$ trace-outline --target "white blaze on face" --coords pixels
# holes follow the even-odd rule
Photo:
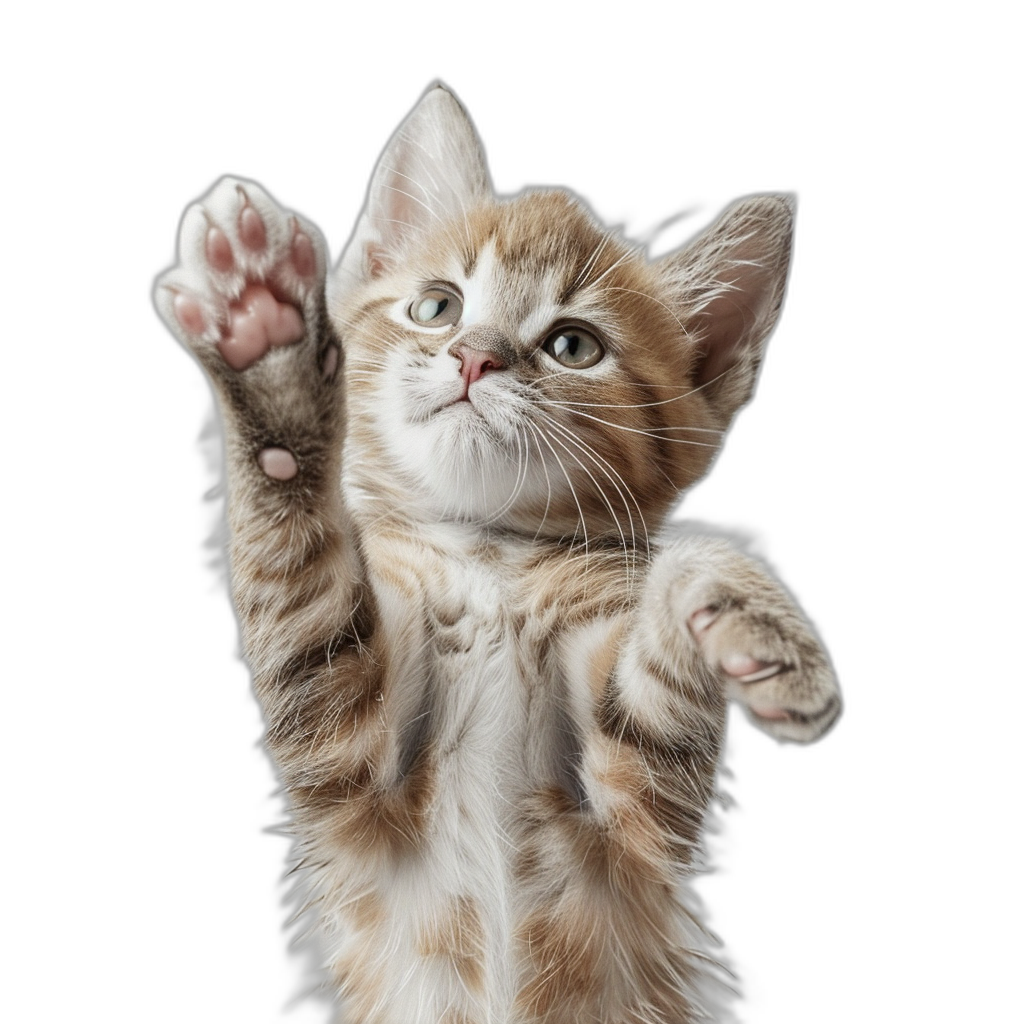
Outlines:
[[[479,253],[471,275],[462,281],[464,303],[462,321],[463,328],[494,324],[500,313],[500,298],[502,294],[502,285],[500,269],[494,248],[493,242],[488,242]]]

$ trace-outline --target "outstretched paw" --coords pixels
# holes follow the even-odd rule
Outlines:
[[[210,366],[213,351],[232,371],[243,371],[262,360],[271,349],[294,345],[306,338],[322,307],[327,260],[325,247],[315,227],[294,214],[284,211],[256,184],[226,177],[200,202],[187,209],[179,235],[179,264],[157,282],[157,305],[168,326]],[[329,377],[337,364],[337,350],[320,353],[321,372]]]
[[[721,678],[730,697],[740,702],[756,726],[780,739],[807,742],[818,738],[836,721],[842,708],[839,690],[827,656],[805,621],[780,591],[772,601],[772,595],[740,596],[718,596],[711,601],[698,602],[698,608],[687,613],[686,625],[707,663]]]

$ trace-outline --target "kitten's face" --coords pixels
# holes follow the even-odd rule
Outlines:
[[[640,545],[680,491],[703,473],[718,445],[717,422],[691,376],[696,353],[662,294],[664,284],[639,253],[598,228],[579,204],[560,192],[530,193],[512,202],[487,204],[421,237],[396,269],[376,277],[346,330],[350,411],[358,437],[380,467],[389,466],[437,515],[497,525],[526,533]]]
[[[678,496],[706,470],[735,411],[751,394],[763,343],[779,312],[788,264],[793,204],[783,196],[753,197],[738,204],[690,246],[653,264],[600,226],[565,192],[530,192],[508,202],[493,198],[477,134],[454,97],[440,86],[429,91],[392,138],[375,172],[362,217],[339,267],[336,318],[344,342],[349,409],[349,465],[363,494],[381,501],[381,512],[414,506],[435,516],[492,525],[526,534],[641,547]]]

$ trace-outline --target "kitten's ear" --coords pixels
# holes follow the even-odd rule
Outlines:
[[[727,425],[738,408],[751,397],[765,342],[776,322],[782,303],[790,258],[795,204],[793,196],[765,195],[746,198],[727,210],[711,228],[680,251],[659,262],[672,292],[674,309],[701,353],[695,376],[702,392]]]
[[[364,280],[381,275],[399,262],[409,240],[427,228],[453,216],[462,218],[464,211],[492,195],[482,144],[461,104],[447,88],[439,84],[430,88],[393,135],[374,170],[364,209],[340,264],[346,278]]]

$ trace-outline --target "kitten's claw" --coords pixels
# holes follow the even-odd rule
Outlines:
[[[688,626],[696,638],[704,632],[718,616],[720,609],[709,607],[705,607],[695,612],[689,616],[688,622]]]
[[[782,671],[784,667],[781,662],[764,662],[740,652],[731,652],[722,656],[720,665],[723,671],[728,675],[741,683],[749,683],[758,682],[771,677]]]
[[[179,264],[160,279],[156,302],[169,326],[209,364],[211,345],[231,371],[242,371],[262,360],[272,348],[294,345],[307,336],[307,326],[322,303],[327,261],[325,246],[314,226],[280,208],[258,185],[223,178],[202,201],[187,210],[179,236]]]
[[[718,664],[720,671],[740,683],[752,683],[766,679],[781,672],[785,666],[781,661],[763,661],[741,650],[722,652]],[[720,607],[705,607],[691,614],[687,621],[690,632],[702,644],[704,635],[718,619],[721,612]]]

